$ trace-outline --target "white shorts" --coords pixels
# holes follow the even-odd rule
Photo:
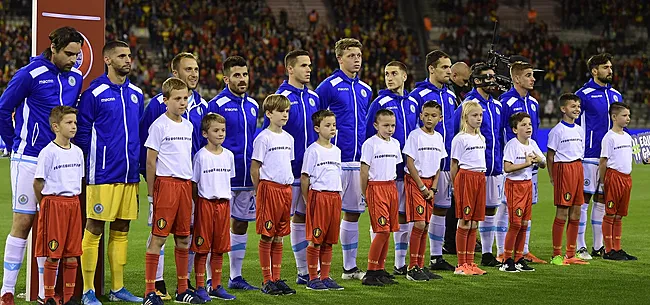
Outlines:
[[[405,205],[405,200],[404,181],[402,180],[396,180],[396,185],[398,193],[399,214],[405,215],[406,214]]]
[[[291,216],[295,215],[293,214],[298,214],[304,216],[306,212],[306,205],[303,198],[300,185],[296,186],[294,182],[294,184],[292,187],[292,197]]]
[[[24,214],[35,214],[38,209],[38,203],[34,191],[34,180],[37,164],[37,158],[14,153],[11,158],[10,171],[10,175],[12,195],[12,206],[13,212]]]
[[[505,179],[503,174],[495,176],[486,176],[486,208],[496,208],[502,203],[504,191],[503,187],[504,185],[504,179]]]
[[[254,194],[254,190],[232,190],[232,197],[230,202],[231,218],[240,221],[244,221],[248,222],[255,221],[256,217],[256,206]]]
[[[365,212],[366,203],[362,200],[360,180],[360,169],[357,162],[345,162],[341,164],[343,169],[342,180],[342,186],[343,190],[342,195],[342,211],[352,213],[361,213]]]
[[[595,158],[585,158],[582,162],[583,166],[584,176],[584,193],[595,194],[597,185],[596,184],[599,179],[599,172],[598,168],[599,164],[599,160]],[[603,189],[603,185],[601,182],[598,186],[598,194],[603,194],[604,190]]]
[[[437,208],[448,209],[451,207],[452,189],[453,185],[449,182],[451,181],[450,171],[440,171],[438,181],[437,188],[438,192],[434,197],[434,207]]]

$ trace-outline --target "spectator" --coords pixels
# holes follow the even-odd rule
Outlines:
[[[309,25],[309,32],[314,32],[314,31],[319,20],[319,16],[318,12],[314,9],[309,13],[308,17]]]

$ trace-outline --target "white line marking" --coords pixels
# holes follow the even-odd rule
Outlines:
[[[64,14],[54,13],[44,12],[43,11],[42,16],[47,17],[57,18],[66,19],[86,20],[91,21],[100,21],[101,17],[97,16],[79,15]]]

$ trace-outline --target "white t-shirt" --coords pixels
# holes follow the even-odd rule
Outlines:
[[[547,147],[555,151],[554,162],[570,162],[583,159],[585,146],[584,145],[583,131],[582,127],[576,124],[571,124],[561,121],[549,132]]]
[[[414,164],[420,177],[427,178],[433,177],[438,171],[440,167],[441,160],[449,155],[447,154],[445,148],[444,141],[440,133],[436,132],[432,135],[425,132],[420,128],[417,128],[410,133],[406,141],[403,151],[404,154],[410,157],[414,160]],[[405,173],[410,174],[407,167],[405,165]]]
[[[223,147],[223,151],[217,155],[207,150],[204,146],[196,154],[194,158],[193,169],[193,174],[192,181],[197,183],[198,191],[199,196],[206,199],[231,199],[231,178],[235,177],[234,154],[229,150]]]
[[[265,128],[255,139],[253,143],[253,150],[252,159],[261,162],[260,173],[260,179],[265,180],[272,181],[280,184],[289,185],[293,183],[294,179],[291,166],[291,161],[294,160],[294,139],[290,134],[283,130],[282,133],[275,133]]]
[[[342,188],[341,175],[342,177],[341,156],[341,151],[337,146],[333,145],[329,148],[326,148],[315,142],[314,141],[307,149],[305,153],[301,172],[310,176],[310,188],[319,191],[330,191],[341,192]]]
[[[611,168],[625,174],[630,174],[632,170],[632,138],[627,132],[623,131],[623,134],[619,134],[611,130],[609,130],[603,138],[601,148],[601,158],[607,158],[607,168]]]
[[[391,137],[388,141],[379,138],[376,134],[365,141],[362,146],[361,159],[359,160],[369,166],[369,181],[394,181],[397,177],[396,168],[397,164],[403,162],[399,141]]]
[[[513,164],[521,164],[525,163],[527,155],[533,154],[538,156],[542,159],[544,158],[544,154],[533,139],[529,139],[529,145],[522,144],[516,137],[508,141],[504,149],[504,162],[509,162]],[[528,167],[512,172],[506,174],[507,179],[520,181],[525,180],[532,180],[533,166],[528,166]]]
[[[486,146],[484,138],[479,135],[472,135],[461,132],[452,139],[452,143],[451,158],[458,160],[459,168],[462,169],[480,172],[485,172],[487,168],[486,167],[485,152]]]
[[[193,175],[192,168],[191,150],[192,146],[192,137],[193,125],[183,117],[180,123],[172,121],[165,113],[154,121],[149,129],[149,135],[144,146],[158,152],[158,156],[156,162],[156,176],[174,177],[184,179],[191,179]]]
[[[84,175],[84,161],[82,149],[72,143],[70,149],[65,149],[51,141],[46,147],[42,149],[38,156],[36,171],[34,178],[45,179],[42,195],[51,195],[71,197],[81,194],[81,181]]]

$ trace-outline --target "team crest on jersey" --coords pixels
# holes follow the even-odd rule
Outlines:
[[[59,242],[57,240],[53,239],[48,242],[48,248],[53,252],[57,250],[59,246]]]
[[[590,179],[585,179],[584,184],[584,186],[589,186],[591,182],[590,183]]]
[[[315,100],[313,98],[309,98],[309,104],[313,107],[315,107],[316,103],[315,105]]]
[[[93,51],[92,46],[89,39],[81,32],[79,32],[84,40],[83,45],[82,43],[81,51],[77,57],[74,67],[80,70],[82,75],[84,79],[87,77],[91,70],[93,63]],[[75,86],[72,83],[71,86]]]
[[[450,96],[448,100],[449,104],[454,105],[455,103],[454,104],[454,99],[451,97]]]
[[[135,94],[131,94],[130,98],[132,102],[137,104],[138,100],[136,95]]]
[[[23,194],[21,194],[18,198],[18,203],[22,205],[23,205],[27,204],[29,200],[27,195]]]
[[[614,203],[613,201],[609,201],[607,204],[607,207],[611,209],[614,208]]]
[[[565,201],[569,201],[571,198],[571,194],[568,192],[564,194],[564,199]]]
[[[613,98],[615,102],[619,102],[617,101],[619,100],[617,95],[613,95]]]
[[[167,226],[167,221],[165,219],[161,218],[156,221],[156,226],[157,224],[158,229],[162,230],[163,229]]]
[[[521,208],[517,208],[519,209],[516,209],[515,213],[517,217],[522,217],[523,213],[523,212]]]
[[[252,107],[250,111],[252,115],[256,117],[257,116],[257,112],[256,112],[255,108]]]
[[[313,236],[317,238],[319,238],[322,234],[322,230],[320,228],[317,228],[313,229]]]
[[[410,111],[413,113],[417,112],[416,111],[415,105],[411,105],[410,107]]]
[[[384,216],[380,216],[377,221],[380,226],[385,226],[387,224],[387,220]]]
[[[416,208],[416,212],[420,215],[422,215],[423,214],[425,209],[424,208],[422,205],[418,205]]]
[[[104,210],[104,208],[102,204],[100,203],[98,203],[93,206],[93,211],[97,214],[101,214]]]
[[[199,236],[198,236],[195,241],[195,242],[197,246],[201,246],[203,245],[205,241],[203,237]]]
[[[495,109],[496,113],[499,115],[500,115],[500,111],[498,107],[496,108]]]
[[[364,98],[367,97],[367,93],[365,89],[361,89],[361,94]]]
[[[265,222],[264,225],[265,229],[267,230],[271,230],[273,227],[273,222],[270,220],[269,220]]]
[[[68,82],[70,86],[75,86],[76,82],[76,80],[73,76],[69,76],[68,78]]]
[[[535,104],[531,104],[531,107],[532,111],[536,111],[536,107]]]
[[[465,215],[469,215],[471,212],[471,208],[468,206],[466,206],[463,210],[463,211]]]

